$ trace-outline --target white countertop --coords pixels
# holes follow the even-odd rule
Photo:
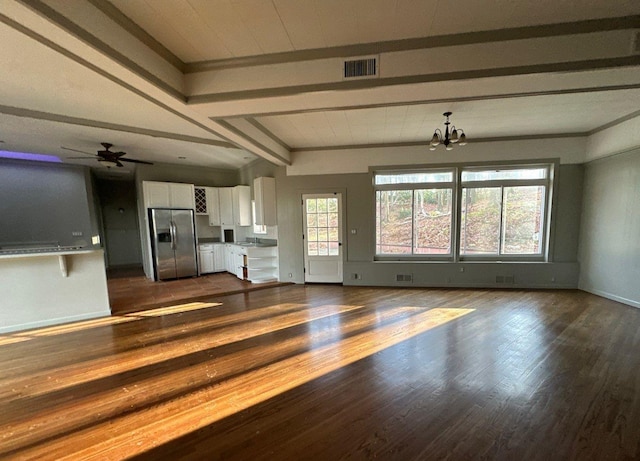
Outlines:
[[[0,250],[0,259],[33,257],[52,256],[64,256],[78,254],[84,254],[102,250],[101,248],[90,248],[68,247],[62,247],[58,248],[44,248],[22,249]]]

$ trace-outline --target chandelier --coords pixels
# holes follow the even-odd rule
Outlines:
[[[449,118],[452,114],[452,112],[446,112],[442,114],[446,117],[444,135],[438,127],[436,129],[430,142],[430,150],[435,152],[437,145],[443,144],[447,150],[453,150],[453,144],[458,144],[462,146],[466,145],[466,137],[462,129],[458,129],[453,125],[449,128],[450,123]]]

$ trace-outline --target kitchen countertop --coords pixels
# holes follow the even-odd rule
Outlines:
[[[0,258],[15,258],[26,257],[49,256],[59,256],[88,253],[101,250],[101,248],[97,248],[74,246],[61,247],[27,248],[0,249]]]

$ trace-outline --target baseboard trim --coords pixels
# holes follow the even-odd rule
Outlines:
[[[79,315],[56,318],[39,321],[18,324],[0,328],[0,334],[22,332],[33,329],[54,326],[59,326],[64,324],[86,320],[90,320],[102,317],[109,317],[112,313],[108,310],[106,311],[103,310]]]
[[[619,296],[613,294],[602,290],[594,289],[589,287],[579,286],[578,288],[583,291],[599,296],[618,302],[637,308],[640,308],[640,302]]]

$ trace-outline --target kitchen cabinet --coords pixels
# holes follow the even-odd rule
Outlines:
[[[212,187],[206,187],[205,191],[207,206],[207,212],[209,219],[209,226],[220,226],[221,224],[220,210],[219,197],[219,189]]]
[[[232,195],[233,213],[234,225],[239,226],[252,226],[251,195],[250,186],[239,185],[232,188]]]
[[[221,243],[207,243],[198,245],[199,253],[200,274],[203,274],[215,272],[221,272],[226,270],[225,263],[225,245]]]
[[[246,279],[254,283],[262,283],[279,280],[278,267],[278,250],[276,245],[272,247],[250,247],[246,248]]]
[[[190,184],[149,181],[143,181],[143,197],[145,208],[180,208],[195,209],[194,190],[194,186]]]
[[[214,250],[213,254],[214,258],[214,272],[220,272],[225,271],[225,244],[216,244],[213,246]]]
[[[200,274],[204,274],[211,273],[215,271],[214,260],[214,255],[213,248],[211,248],[207,245],[199,245],[199,252],[198,250],[199,262]]]
[[[254,179],[255,220],[255,224],[259,225],[270,226],[276,225],[276,202],[275,179],[268,177],[259,177]]]
[[[279,277],[278,272],[278,253],[277,246],[264,247],[248,245],[225,244],[226,260],[226,270],[240,279],[250,281],[254,283],[261,283],[273,281],[277,281]]]
[[[198,186],[194,186],[195,213],[197,215],[208,215],[208,198],[206,192],[206,187]]]
[[[220,226],[234,226],[233,207],[232,188],[228,187],[223,188],[218,188],[219,200],[219,208]]]

